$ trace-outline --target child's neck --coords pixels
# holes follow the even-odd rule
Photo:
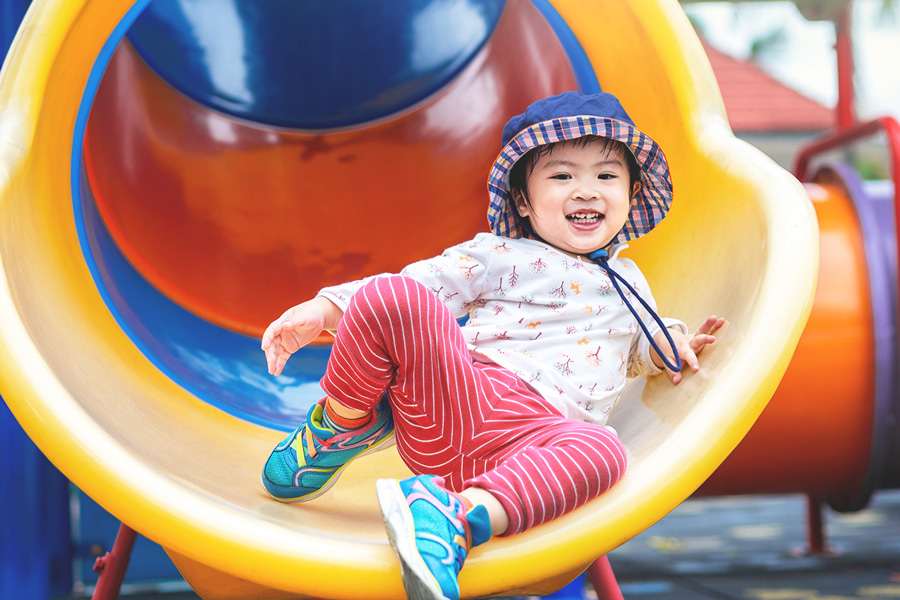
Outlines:
[[[581,254],[572,252],[558,247],[544,240],[535,239],[534,241],[544,244],[565,255],[582,260],[584,262],[591,264],[596,264],[587,256],[594,252],[603,248],[597,248],[591,251]],[[618,244],[612,244],[603,247],[608,248],[608,256],[612,258],[612,251]]]

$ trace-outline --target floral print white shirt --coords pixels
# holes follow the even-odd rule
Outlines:
[[[457,317],[470,315],[462,330],[474,361],[494,362],[514,372],[569,418],[603,424],[624,386],[627,376],[649,376],[663,372],[650,360],[650,344],[604,271],[592,261],[569,255],[545,243],[528,239],[514,239],[484,233],[465,243],[449,248],[442,255],[409,265],[400,274],[415,279],[433,291]],[[633,261],[616,256],[625,244],[614,246],[608,264],[628,281],[649,306],[656,308],[646,280]],[[345,310],[353,293],[365,284],[366,279],[323,289],[318,293]],[[625,293],[653,336],[660,328],[638,301]],[[665,326],[688,330],[679,320],[664,319]]]

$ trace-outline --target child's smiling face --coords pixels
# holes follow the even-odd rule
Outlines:
[[[603,138],[593,138],[588,141],[576,139],[556,144],[538,157],[530,174],[526,175],[526,189],[529,202],[518,192],[514,192],[514,201],[521,216],[529,218],[532,229],[542,239],[560,249],[575,254],[587,254],[607,245],[624,226],[631,208],[632,199],[639,189],[641,183],[636,181],[632,190],[625,147]]]

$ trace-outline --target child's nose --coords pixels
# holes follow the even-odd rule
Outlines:
[[[593,179],[589,181],[580,181],[577,187],[576,187],[574,195],[576,199],[585,200],[593,200],[599,198],[599,191]]]

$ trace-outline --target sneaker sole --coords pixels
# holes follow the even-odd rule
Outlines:
[[[395,435],[393,431],[389,435],[373,445],[363,452],[348,461],[338,468],[320,489],[310,494],[297,497],[280,497],[273,494],[268,488],[266,484],[265,473],[261,474],[261,480],[263,487],[268,495],[273,499],[286,504],[307,502],[315,499],[325,494],[329,489],[335,485],[339,477],[347,466],[354,461],[360,458],[373,453],[390,448],[395,445]]]
[[[397,480],[383,480],[376,481],[376,490],[390,544],[400,560],[403,584],[409,600],[448,600],[443,594],[437,581],[421,557],[416,546],[413,518],[405,497]]]

